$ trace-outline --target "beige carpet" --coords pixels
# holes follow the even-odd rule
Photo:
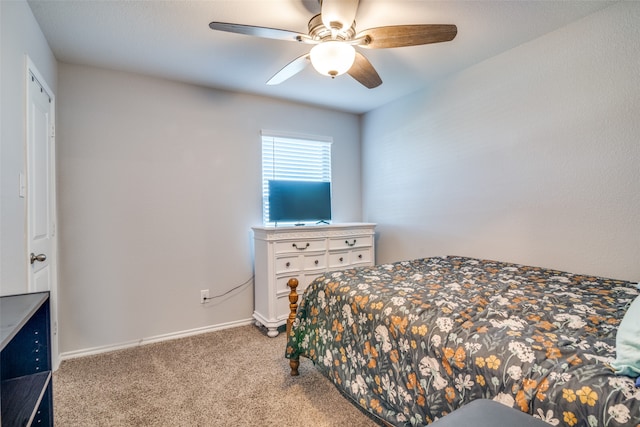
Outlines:
[[[276,338],[268,338],[255,326],[246,326],[98,355],[64,361],[54,376],[54,409],[55,425],[59,427],[76,426],[315,426],[373,426],[377,425],[337,391],[333,384],[321,375],[309,360],[302,358],[299,377],[289,377],[288,360],[284,359],[285,338],[283,333]]]

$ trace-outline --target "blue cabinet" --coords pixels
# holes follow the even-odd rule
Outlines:
[[[0,297],[0,386],[1,426],[53,426],[53,407],[50,338],[50,321],[49,292],[37,293]]]

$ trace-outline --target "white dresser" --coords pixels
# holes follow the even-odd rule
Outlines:
[[[375,261],[374,242],[374,232],[375,224],[367,223],[346,223],[316,226],[288,227],[253,227],[255,258],[255,267],[254,316],[256,323],[265,326],[268,330],[268,335],[274,337],[278,335],[278,327],[285,324],[290,311],[288,297],[290,290],[287,285],[289,278],[296,278],[299,282],[297,292],[301,295],[312,280],[326,271],[333,271],[352,267],[373,265]]]

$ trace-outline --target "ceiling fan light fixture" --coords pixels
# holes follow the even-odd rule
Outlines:
[[[325,41],[314,46],[310,52],[310,57],[313,67],[321,74],[329,76],[333,78],[339,75],[346,73],[352,66],[354,62],[356,53],[354,47],[350,44],[338,41]]]
[[[382,85],[382,80],[369,60],[360,52],[356,52],[355,46],[370,49],[384,49],[422,45],[452,41],[458,32],[455,24],[425,24],[380,26],[357,32],[355,18],[360,0],[315,0],[320,2],[321,10],[307,22],[308,34],[275,28],[216,21],[210,22],[209,27],[214,30],[278,40],[286,40],[313,46],[309,53],[304,54],[290,62],[267,81],[268,86],[280,84],[303,70],[311,63],[320,74],[333,77],[346,73],[369,90]]]

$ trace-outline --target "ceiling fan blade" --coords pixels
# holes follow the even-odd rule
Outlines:
[[[304,69],[310,64],[310,56],[308,53],[299,57],[292,61],[284,67],[268,80],[266,84],[269,85],[276,85],[281,83],[290,78]]]
[[[363,42],[358,45],[364,48],[373,48],[371,49],[402,47],[444,42],[453,40],[457,33],[457,27],[454,25],[436,24],[424,24],[420,25],[408,25],[388,26],[373,28],[365,30],[358,34],[357,38],[364,38]]]
[[[234,33],[273,39],[295,41],[302,41],[310,36],[303,34],[287,30],[278,29],[240,24],[220,22],[214,22],[209,23],[209,27],[213,30],[224,31]]]
[[[341,31],[347,31],[352,26],[356,16],[359,0],[320,0],[321,4],[321,15],[324,26],[329,29],[335,29]]]
[[[382,84],[382,80],[373,66],[366,57],[357,51],[354,63],[347,73],[356,80],[367,88],[372,89]]]

